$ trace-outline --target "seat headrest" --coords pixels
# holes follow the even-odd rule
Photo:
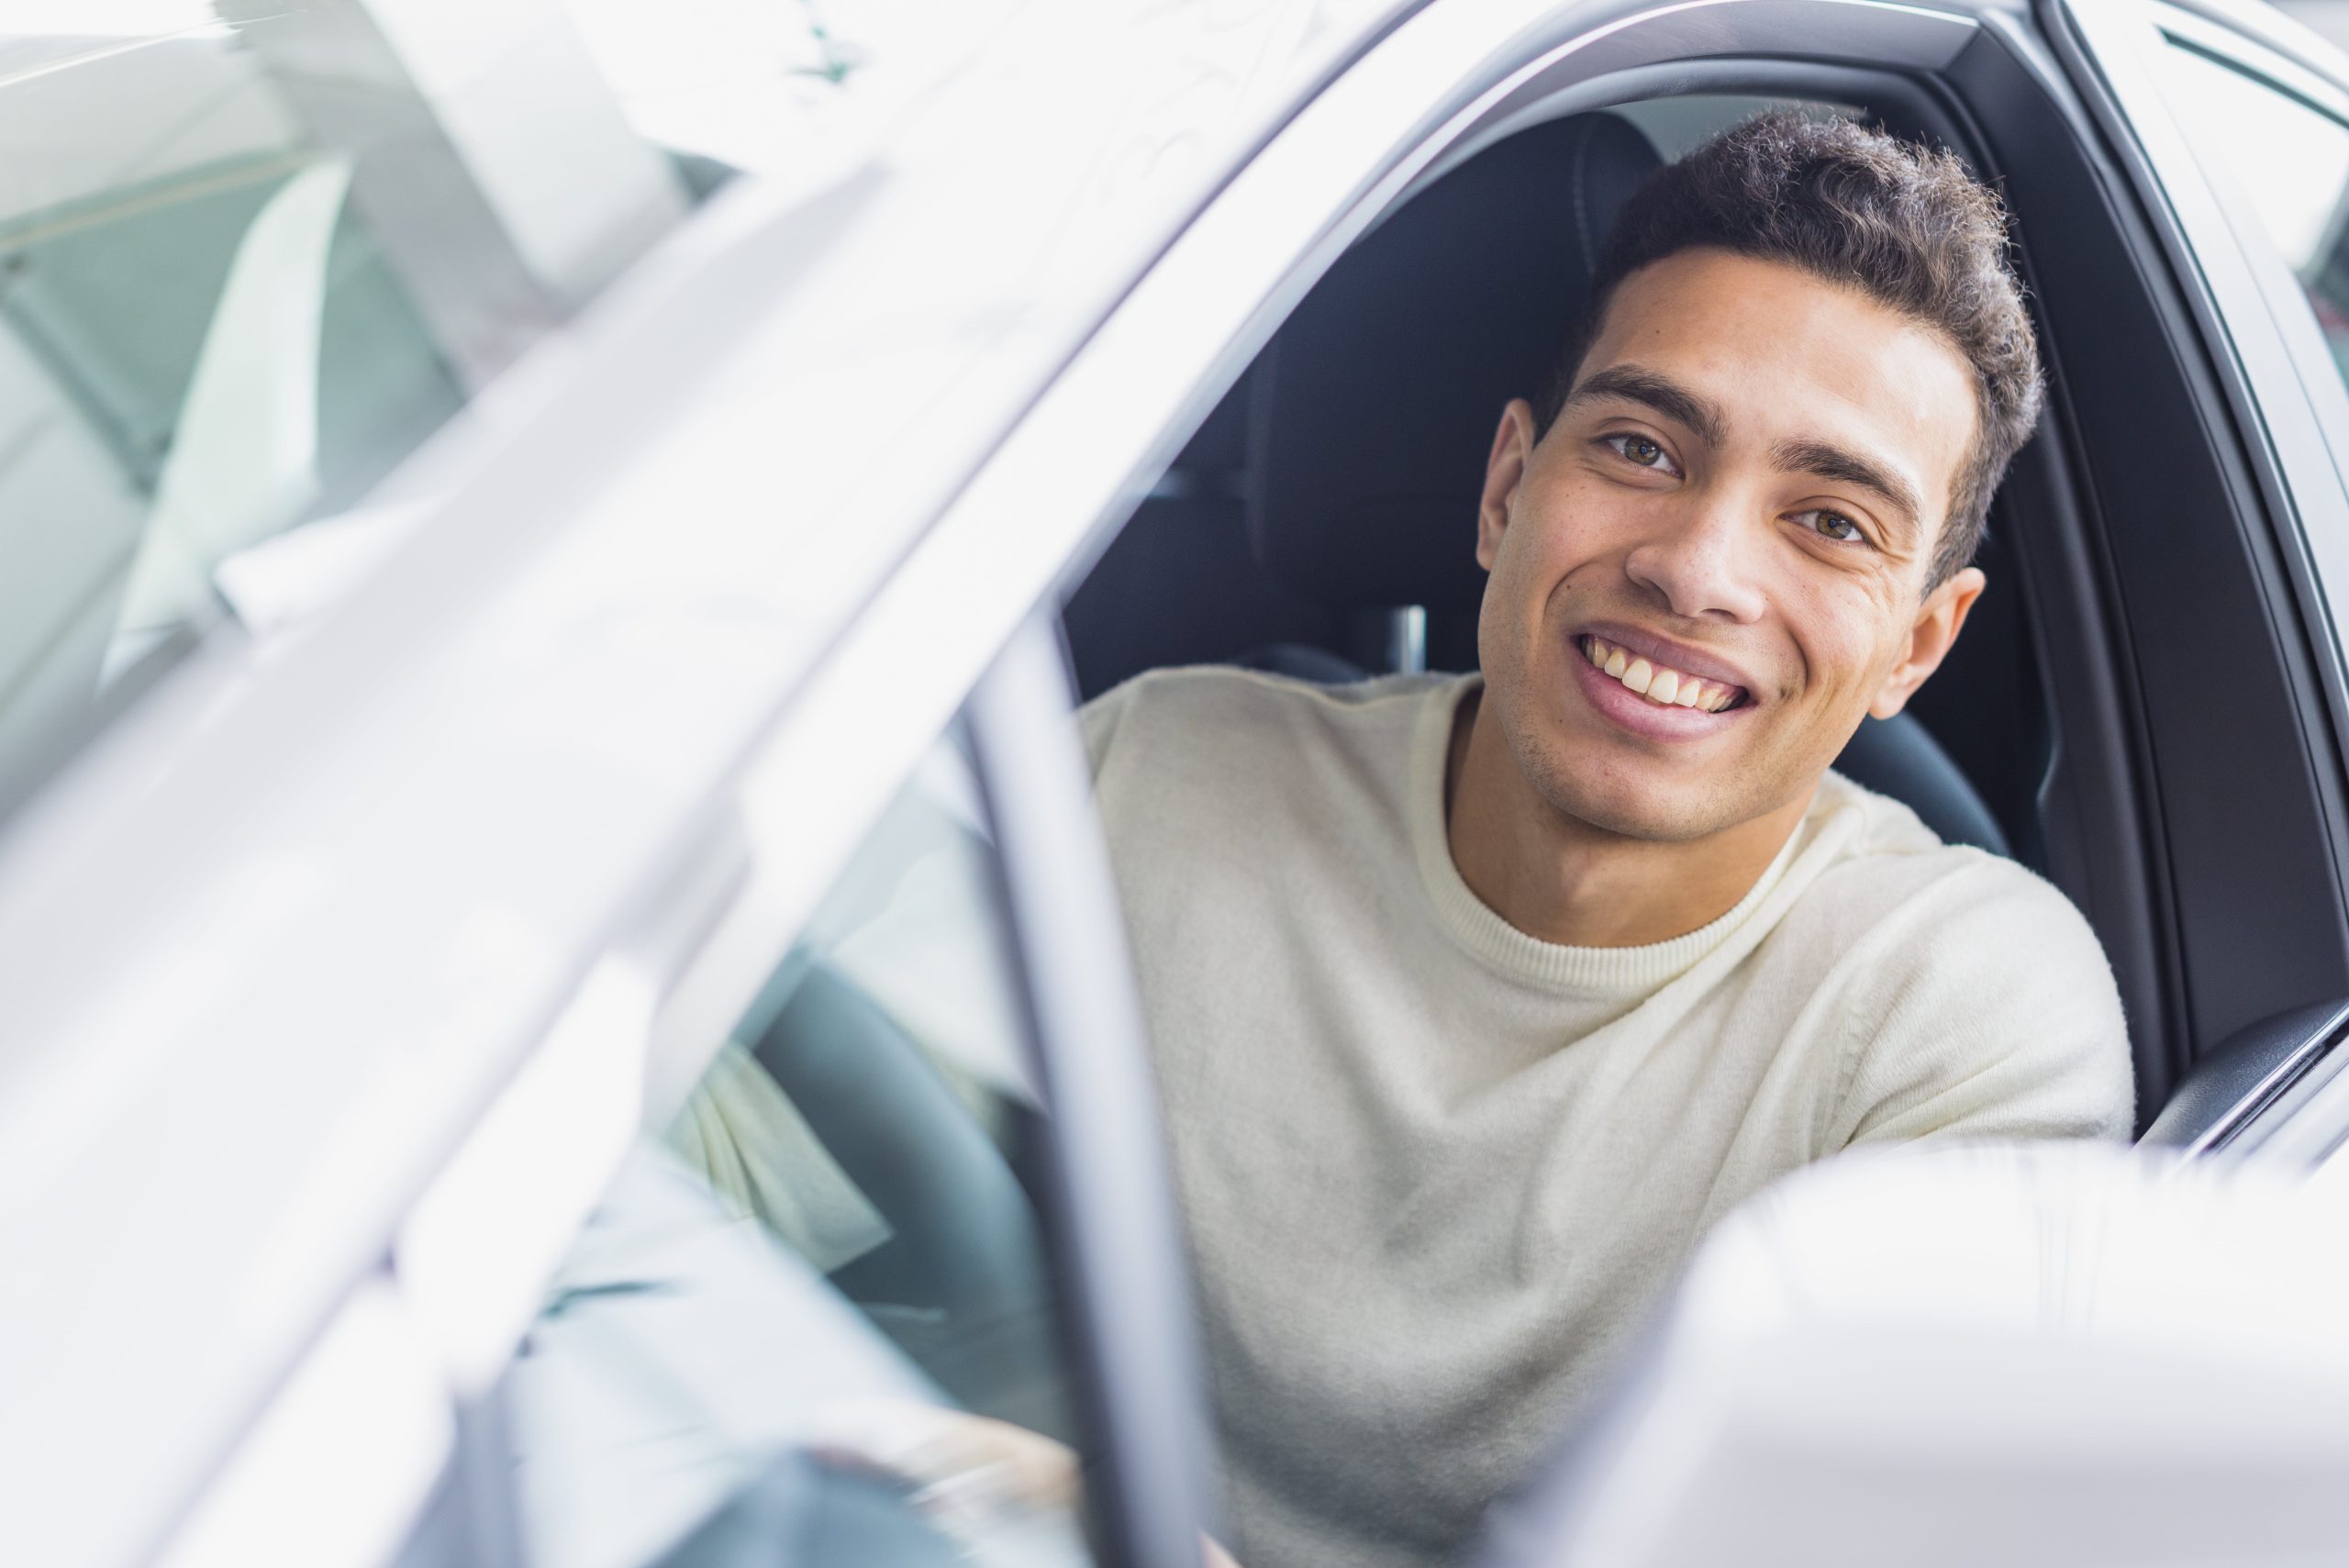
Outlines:
[[[1258,557],[1294,589],[1322,603],[1351,608],[1474,608],[1485,576],[1473,559],[1476,508],[1494,427],[1508,398],[1540,396],[1576,312],[1588,295],[1598,255],[1621,206],[1662,161],[1642,134],[1616,115],[1588,114],[1535,126],[1480,152],[1423,190],[1339,259],[1258,360],[1250,403],[1249,528]]]

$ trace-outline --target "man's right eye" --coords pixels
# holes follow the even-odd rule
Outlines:
[[[1675,472],[1668,456],[1659,443],[1647,437],[1631,432],[1620,432],[1601,438],[1603,442],[1628,461],[1641,466],[1669,473]]]

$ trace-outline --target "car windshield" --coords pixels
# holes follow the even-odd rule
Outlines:
[[[658,241],[728,172],[723,163],[642,135],[569,15],[539,6],[458,13],[399,3],[145,0],[136,5],[0,5],[0,814],[13,810],[162,669],[219,628],[262,631],[309,607],[378,554],[415,508],[381,504],[378,483],[485,385]]]

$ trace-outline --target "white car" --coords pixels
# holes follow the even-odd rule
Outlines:
[[[0,1562],[592,1567],[1061,1562],[1175,1568],[1214,1530],[1213,1454],[1140,1016],[1072,712],[1077,699],[1152,664],[1237,657],[1327,675],[1461,661],[1476,588],[1458,495],[1500,402],[1539,371],[1609,210],[1645,170],[1766,101],[1861,115],[1952,144],[2005,184],[2055,392],[1992,517],[1993,592],[1914,722],[1865,735],[1845,764],[1943,828],[2033,864],[2081,905],[2116,962],[2154,1140],[2274,1173],[2166,1153],[1918,1157],[1889,1182],[1946,1223],[1947,1252],[1850,1195],[1873,1165],[1809,1173],[1700,1264],[1648,1371],[1573,1450],[1581,1488],[1509,1512],[1497,1551],[1582,1562],[1749,1561],[2340,1561],[2349,1536],[2310,1492],[2345,1454],[2336,1248],[2321,1225],[2349,1115],[2349,684],[2333,609],[2349,595],[2349,63],[2272,12],[2235,2],[1833,0],[1083,0],[841,15],[699,2],[654,25],[618,4],[152,1],[132,8],[0,5]],[[1720,1417],[1790,1343],[1855,1387],[1964,1343],[1984,1378],[1915,1383],[1901,1487],[1849,1553],[1821,1521],[1871,1485],[1863,1397],[1822,1407],[1809,1446]],[[2046,1420],[2048,1391],[2117,1333],[2180,1388],[2177,1421]],[[1824,1320],[1736,1284],[1788,1236],[1786,1277],[1866,1282]],[[2140,1215],[2127,1267],[2082,1241],[2081,1204]],[[1920,1525],[1954,1499],[1998,1528],[1974,1537]],[[1077,1452],[1077,1498],[1019,1430]],[[2180,1278],[2226,1283],[2150,1316]]]

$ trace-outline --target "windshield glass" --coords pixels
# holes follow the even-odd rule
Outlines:
[[[290,7],[249,1],[12,5],[0,0],[0,814],[13,809],[151,678],[217,627],[262,628],[296,614],[378,554],[407,513],[367,501],[378,482],[476,393],[635,261],[729,172],[721,161],[654,142],[636,128],[573,19],[549,6],[450,7],[337,0]]]

